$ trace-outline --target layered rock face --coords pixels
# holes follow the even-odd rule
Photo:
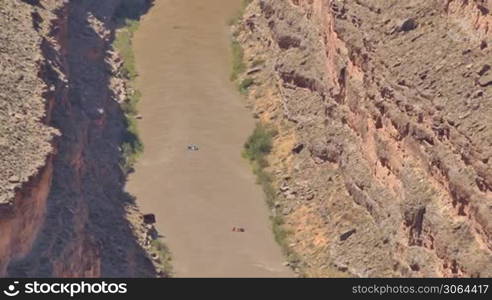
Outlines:
[[[257,116],[264,122],[272,124],[278,131],[270,161],[270,170],[275,175],[280,198],[275,212],[284,216],[286,226],[292,233],[289,239],[290,248],[298,254],[297,268],[308,276],[331,276],[336,275],[365,276],[492,276],[492,56],[492,2],[484,0],[339,1],[323,0],[253,0],[237,28],[237,39],[243,46],[249,69],[243,76],[255,79],[249,98]]]
[[[0,0],[0,71],[2,78],[0,93],[0,149],[0,204],[1,208],[0,225],[0,274],[14,276],[58,276],[67,277],[90,276],[156,276],[156,270],[144,246],[148,243],[148,232],[131,196],[123,192],[125,176],[120,167],[121,157],[120,146],[126,134],[125,119],[112,87],[114,82],[122,79],[114,78],[114,53],[111,48],[115,27],[112,16],[120,4],[119,0],[98,1],[94,0],[74,1],[52,0],[30,1]]]

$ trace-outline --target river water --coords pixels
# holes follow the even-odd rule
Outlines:
[[[137,197],[137,202],[143,212],[156,214],[158,231],[165,236],[164,242],[169,246],[173,256],[172,262],[176,277],[282,277],[293,276],[292,272],[282,264],[284,260],[279,247],[274,240],[263,194],[254,177],[248,164],[241,156],[243,144],[254,127],[254,121],[250,113],[244,106],[244,101],[229,80],[231,64],[229,27],[226,22],[237,12],[241,0],[156,0],[155,5],[143,19],[134,39],[134,47],[139,75],[137,85],[143,96],[138,108],[143,119],[139,121],[139,129],[145,150],[128,182],[127,190]],[[197,144],[200,151],[187,151],[188,144]],[[232,232],[233,226],[245,228],[245,232]]]

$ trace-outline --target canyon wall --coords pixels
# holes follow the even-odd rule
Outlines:
[[[0,0],[0,72],[2,79],[0,94],[0,147],[2,152],[0,158],[0,272],[3,276],[120,277],[152,277],[157,275],[156,267],[149,254],[151,228],[143,224],[143,219],[131,196],[123,191],[126,175],[120,166],[123,158],[120,146],[125,138],[127,125],[119,101],[120,95],[113,87],[124,86],[124,79],[114,77],[116,54],[111,46],[116,25],[113,16],[121,4],[120,0],[98,1],[94,0],[74,1],[52,0]]]
[[[56,19],[55,11],[61,6],[53,1],[46,3],[47,10],[34,10],[29,4],[19,1],[11,1],[1,0],[0,5],[0,22],[2,30],[0,32],[0,71],[2,80],[0,88],[0,152],[0,274],[5,275],[7,266],[11,260],[28,254],[45,216],[47,198],[51,185],[53,170],[52,158],[54,151],[52,140],[60,132],[48,125],[53,102],[52,91],[41,74],[48,60],[43,55],[43,50],[51,46],[49,37],[50,23]]]
[[[235,30],[235,38],[244,48],[247,70],[239,80],[254,79],[248,97],[257,118],[277,128],[273,151],[269,157],[269,171],[274,175],[279,197],[274,213],[283,216],[285,229],[289,231],[288,246],[298,256],[291,264],[304,276],[408,276],[483,277],[492,276],[492,125],[492,2],[485,0],[418,0],[404,1],[370,0],[292,0],[288,1],[253,0]]]

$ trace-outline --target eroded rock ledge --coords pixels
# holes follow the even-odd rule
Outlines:
[[[273,124],[279,132],[270,160],[281,197],[277,212],[283,214],[288,227],[293,233],[289,240],[290,246],[302,258],[297,267],[308,276],[334,276],[341,272],[357,276],[491,276],[492,264],[492,111],[492,21],[490,1],[432,0],[395,1],[379,0],[366,1],[294,0],[289,1],[253,0],[237,29],[239,42],[243,45],[250,69],[242,76],[255,79],[249,98],[258,117],[264,122]]]

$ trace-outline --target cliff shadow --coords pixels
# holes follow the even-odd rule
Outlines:
[[[114,38],[113,34],[109,38],[104,36],[105,27],[115,28],[115,13],[120,17],[129,7],[122,7],[118,4],[130,2],[88,0],[84,1],[70,1],[60,14],[66,13],[66,24],[55,24],[53,36],[64,36],[58,31],[66,31],[65,40],[59,40],[62,47],[62,54],[50,46],[43,50],[49,65],[56,65],[64,71],[68,80],[44,78],[56,87],[54,94],[55,102],[52,114],[51,125],[59,129],[62,134],[55,142],[57,151],[54,161],[54,177],[48,201],[45,221],[30,253],[21,259],[11,262],[7,269],[10,277],[91,277],[95,276],[112,277],[156,277],[156,271],[146,252],[139,243],[132,224],[128,221],[128,214],[135,210],[134,198],[123,190],[127,175],[121,167],[122,157],[121,145],[128,137],[126,120],[120,104],[115,101],[110,88],[111,74],[106,57]],[[138,19],[151,8],[153,1],[141,0],[145,5],[127,17],[131,19]]]

